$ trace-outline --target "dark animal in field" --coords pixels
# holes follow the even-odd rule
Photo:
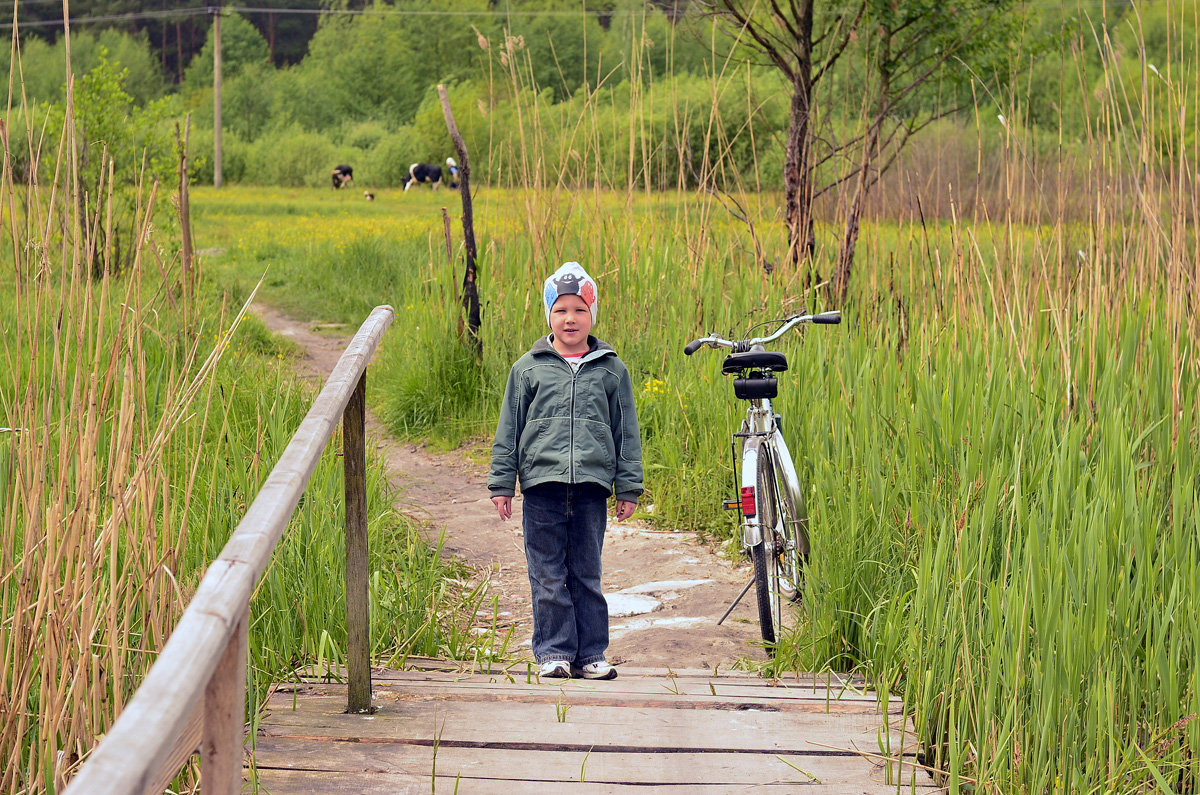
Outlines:
[[[373,201],[375,198],[375,194],[369,191],[364,191],[364,195],[367,201]]]
[[[410,166],[408,173],[403,181],[405,192],[414,184],[430,184],[434,190],[440,187],[442,178],[442,171],[439,165],[415,163]]]
[[[353,170],[351,166],[343,164],[337,166],[331,171],[332,185],[333,189],[339,189],[349,184],[353,181]]]

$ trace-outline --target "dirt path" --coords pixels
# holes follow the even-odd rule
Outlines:
[[[643,667],[728,668],[740,658],[763,659],[752,595],[748,595],[721,626],[715,624],[751,576],[748,563],[733,563],[689,533],[654,530],[637,521],[620,522],[610,519],[604,550],[604,587],[610,603],[610,661]],[[514,500],[512,521],[500,521],[486,491],[486,450],[440,453],[393,439],[376,419],[368,414],[368,438],[385,456],[390,481],[400,490],[398,508],[423,523],[432,538],[444,533],[444,551],[459,557],[490,582],[490,593],[498,597],[500,620],[514,625],[514,644],[518,654],[529,655],[532,622],[520,520],[520,499]],[[261,305],[254,310],[271,329],[302,347],[306,353],[297,366],[306,376],[323,379],[331,371],[354,329],[338,329],[340,337],[316,330]]]

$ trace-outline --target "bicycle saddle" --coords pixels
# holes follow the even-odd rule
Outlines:
[[[723,362],[722,369],[723,374],[734,374],[748,370],[764,370],[778,372],[785,371],[789,368],[784,353],[768,351],[750,351],[728,354]]]

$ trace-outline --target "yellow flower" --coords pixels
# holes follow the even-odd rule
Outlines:
[[[664,394],[666,393],[666,386],[664,382],[658,379],[651,379],[644,384],[643,389],[643,394],[649,395]]]

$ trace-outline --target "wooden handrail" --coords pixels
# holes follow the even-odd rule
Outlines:
[[[345,416],[347,444],[345,466],[348,478],[365,477],[363,427],[366,366],[395,314],[391,306],[379,306],[372,312],[349,344],[313,405],[218,558],[212,563],[154,665],[104,738],[66,789],[67,795],[142,793],[161,793],[197,748],[201,750],[202,791],[207,795],[241,793],[241,782],[249,601],[339,421]],[[354,539],[355,549],[348,553],[347,611],[356,648],[347,650],[348,675],[351,681],[351,711],[363,711],[363,681],[369,710],[370,672],[363,650],[368,648],[365,609],[366,572],[351,571],[350,558],[366,561],[364,484],[347,482],[347,545]]]

